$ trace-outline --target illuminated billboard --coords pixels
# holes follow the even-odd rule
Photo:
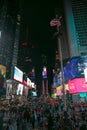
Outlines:
[[[14,80],[21,82],[23,82],[23,73],[20,69],[15,66],[14,69]]]
[[[74,79],[69,81],[68,84],[69,89],[69,93],[74,93],[83,92],[87,92],[87,83],[85,82],[85,78],[76,78]]]
[[[2,65],[0,65],[0,71],[4,78],[5,76],[6,78],[6,67]]]
[[[84,74],[85,80],[87,83],[87,67],[85,70],[84,68]]]
[[[12,91],[12,82],[9,80],[7,80],[7,84],[6,91],[6,99],[11,99]]]
[[[42,78],[45,79],[47,78],[47,69],[44,65],[42,72]]]
[[[67,82],[72,79],[77,78],[81,78],[85,77],[85,75],[84,71],[87,67],[87,57],[73,57],[67,64],[64,68],[64,74],[65,82]]]
[[[22,95],[23,93],[23,85],[19,83],[17,89],[17,95]]]
[[[61,90],[63,90],[63,86],[62,85],[57,87],[56,88],[56,93],[54,93],[58,96],[59,95],[63,95],[63,91]],[[69,84],[64,84],[65,90],[65,95],[68,90],[69,90],[68,85]]]

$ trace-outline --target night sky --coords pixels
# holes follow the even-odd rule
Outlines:
[[[55,52],[57,48],[57,42],[55,36],[54,38],[54,34],[56,30],[56,28],[54,27],[50,27],[50,22],[55,16],[55,15],[57,11],[59,15],[62,15],[63,11],[63,7],[62,0],[53,0],[53,2],[46,2],[40,1],[42,2],[37,1],[37,3],[24,0],[22,0],[21,7],[21,31],[20,46],[22,42],[27,42],[28,46],[32,45],[34,47],[33,56],[32,54],[34,64],[37,66],[41,66],[41,56],[42,54],[46,55],[47,59],[47,63],[50,69],[52,68],[54,64]]]

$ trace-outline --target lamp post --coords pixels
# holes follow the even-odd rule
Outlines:
[[[56,33],[57,37],[57,41],[59,54],[60,59],[61,71],[62,81],[63,93],[64,105],[64,109],[66,112],[66,107],[67,107],[66,103],[66,99],[65,88],[64,78],[63,65],[62,53],[61,46],[61,42],[60,33],[61,21],[60,21],[62,17],[63,16],[58,17],[58,15],[56,15],[56,19],[55,17],[52,21],[51,19],[50,26],[54,27],[52,26],[56,26],[57,28],[57,32]]]

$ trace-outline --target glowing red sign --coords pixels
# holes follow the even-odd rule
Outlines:
[[[23,41],[22,46],[27,46],[27,44],[28,43],[24,42]]]

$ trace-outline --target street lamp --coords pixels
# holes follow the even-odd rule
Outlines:
[[[61,44],[60,33],[61,21],[60,21],[62,17],[63,16],[58,17],[58,15],[56,15],[56,19],[55,17],[52,21],[51,19],[50,26],[54,27],[55,25],[57,28],[57,33],[56,31],[57,39],[58,42],[56,43],[58,44],[58,48],[60,60],[61,69],[62,81],[63,92],[64,104],[64,109],[66,112],[66,105],[67,107],[66,102],[66,98],[65,89],[64,78],[63,65],[62,55]]]

